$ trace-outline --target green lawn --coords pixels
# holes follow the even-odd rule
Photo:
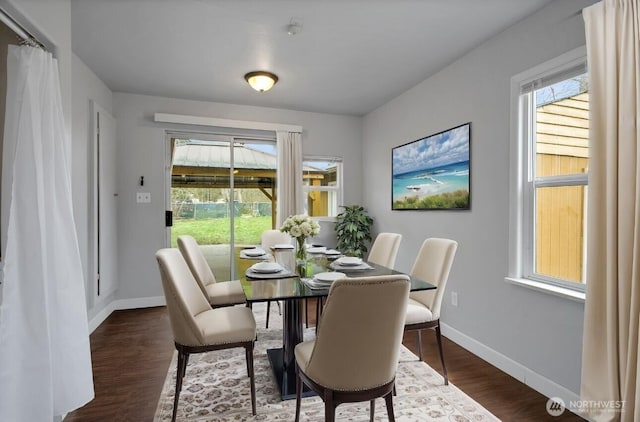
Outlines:
[[[177,247],[177,237],[181,235],[190,235],[194,237],[198,243],[202,245],[213,244],[230,244],[230,218],[210,218],[212,219],[184,220],[174,220],[174,224],[171,231],[171,241],[172,247]],[[259,217],[235,217],[235,244],[259,244],[261,240],[261,236],[262,232],[271,228],[271,216],[263,216]]]

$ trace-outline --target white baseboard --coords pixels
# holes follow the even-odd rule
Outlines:
[[[579,400],[579,395],[535,372],[525,366],[494,350],[463,333],[441,322],[441,326],[442,334],[451,340],[499,369],[515,378],[548,398],[557,397],[563,399],[565,403]]]
[[[111,313],[115,310],[114,305],[115,301],[110,302],[97,313],[94,317],[89,320],[89,333],[93,333],[98,326],[105,320],[106,320]]]
[[[91,333],[103,322],[104,322],[113,311],[118,310],[134,309],[161,306],[167,305],[166,304],[164,296],[158,296],[154,297],[151,297],[115,300],[109,303],[92,318],[89,322],[89,332]]]

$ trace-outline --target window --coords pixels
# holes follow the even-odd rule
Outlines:
[[[338,213],[338,207],[342,200],[342,158],[332,157],[305,156],[303,159],[303,186],[305,198],[305,212],[312,217],[335,217]]]
[[[579,49],[522,75],[516,76],[512,85],[517,111],[514,117],[516,129],[517,173],[514,178],[519,181],[512,191],[512,197],[517,202],[512,210],[517,215],[512,220],[512,233],[516,253],[512,255],[511,275],[519,278],[558,286],[584,292],[588,179],[588,168],[589,96],[586,60],[583,49]]]

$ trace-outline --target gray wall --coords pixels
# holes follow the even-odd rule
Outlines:
[[[504,281],[508,266],[509,212],[510,80],[512,76],[579,46],[585,43],[583,19],[574,13],[594,2],[590,0],[564,0],[551,4],[476,48],[438,73],[366,116],[363,127],[364,203],[375,217],[378,231],[397,231],[404,235],[397,263],[400,270],[408,270],[422,241],[428,237],[445,237],[457,239],[459,246],[443,304],[442,321],[456,331],[496,353],[504,361],[514,361],[532,372],[574,392],[579,393],[582,340],[583,304],[510,284]],[[390,172],[390,148],[471,121],[471,211],[391,211]],[[451,291],[458,292],[459,307],[451,307]]]
[[[116,294],[118,299],[130,299],[161,296],[162,292],[154,254],[160,248],[165,247],[166,231],[164,227],[165,194],[167,190],[165,173],[166,129],[199,130],[213,132],[213,128],[161,124],[153,122],[153,114],[158,112],[297,125],[303,126],[303,150],[304,154],[342,156],[345,164],[345,202],[361,202],[362,171],[361,118],[354,117],[215,103],[191,101],[120,93],[114,93],[114,111],[118,126],[118,154],[119,216],[118,242],[120,253],[118,257],[120,286]],[[137,191],[151,192],[151,204],[137,204],[134,197]],[[145,184],[144,189],[138,186],[139,176],[144,176]]]

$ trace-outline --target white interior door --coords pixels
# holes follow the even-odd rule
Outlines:
[[[93,113],[94,144],[95,180],[95,201],[94,205],[95,237],[95,275],[94,298],[106,297],[117,289],[117,228],[116,224],[117,212],[116,154],[116,121],[110,114],[96,103],[92,103]]]

